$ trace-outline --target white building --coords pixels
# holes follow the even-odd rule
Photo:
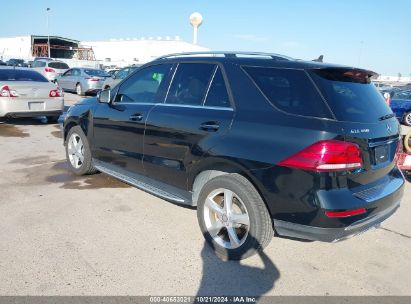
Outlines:
[[[81,42],[82,45],[92,47],[97,60],[102,61],[103,65],[111,65],[124,66],[132,64],[143,64],[152,60],[162,55],[184,52],[207,51],[210,49],[183,41],[177,37],[173,38],[167,37],[166,38],[158,37],[156,38],[139,38],[112,39],[109,41],[87,41]]]
[[[108,41],[81,41],[55,36],[50,36],[50,47],[51,57],[61,59],[65,61],[71,66],[93,66],[101,64],[106,66],[115,65],[122,67],[132,64],[143,64],[154,59],[159,56],[174,53],[200,51],[207,51],[207,48],[183,41],[178,37],[173,38],[167,37],[164,38],[160,37],[138,38],[112,39]],[[48,57],[48,36],[43,36],[31,35],[29,36],[23,36],[7,38],[0,38],[0,58],[4,61],[12,58],[23,59],[27,61],[31,60],[35,57]]]

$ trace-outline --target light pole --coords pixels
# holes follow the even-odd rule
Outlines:
[[[203,18],[201,14],[196,12],[192,14],[191,13],[189,20],[190,18],[190,22],[194,29],[193,36],[193,44],[197,44],[198,28],[202,23],[203,22]]]
[[[48,55],[49,59],[51,57],[50,44],[50,40],[49,25],[49,11],[52,9],[48,8],[46,9],[47,19],[47,27],[48,43]]]

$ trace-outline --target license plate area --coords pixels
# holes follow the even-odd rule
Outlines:
[[[43,111],[44,109],[44,102],[29,102],[28,104],[29,106],[29,110],[32,111]]]
[[[385,163],[390,160],[389,149],[389,145],[382,145],[374,148],[374,165],[379,165]]]

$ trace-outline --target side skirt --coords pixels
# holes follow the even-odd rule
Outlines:
[[[93,164],[96,169],[104,173],[142,190],[166,200],[179,204],[193,206],[192,199],[192,193],[169,185],[155,180],[146,176],[136,173],[131,172],[114,165],[94,159],[93,160]]]

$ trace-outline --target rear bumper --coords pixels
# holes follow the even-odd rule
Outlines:
[[[63,112],[60,110],[57,111],[55,110],[53,111],[39,111],[21,112],[14,112],[8,113],[4,116],[7,117],[11,118],[28,117],[47,116],[60,116]]]
[[[391,207],[379,213],[358,221],[346,227],[340,228],[326,228],[303,225],[279,220],[275,220],[274,224],[276,231],[279,235],[296,238],[316,241],[329,242],[337,242],[363,233],[370,229],[377,227],[385,220],[391,216],[400,207],[400,201],[398,201]]]

